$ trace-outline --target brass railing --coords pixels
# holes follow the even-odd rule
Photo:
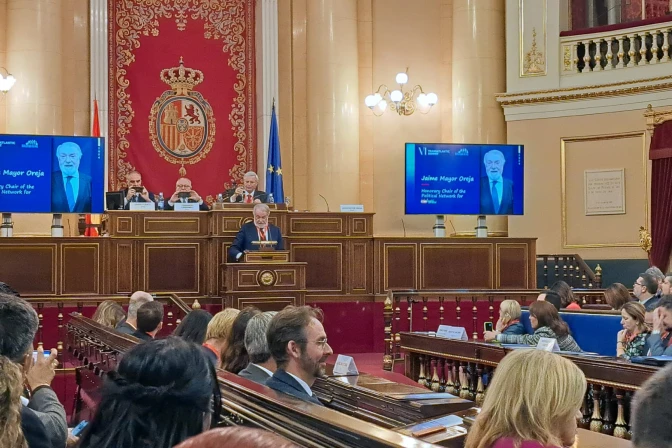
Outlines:
[[[598,263],[594,272],[578,254],[537,254],[537,261],[543,262],[542,271],[542,284],[537,286],[541,288],[548,288],[557,281],[564,281],[574,288],[593,289],[602,287],[602,269]]]

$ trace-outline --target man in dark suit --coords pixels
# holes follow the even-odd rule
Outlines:
[[[156,204],[156,202],[154,194],[150,192],[143,186],[141,174],[137,171],[133,171],[126,176],[127,188],[120,190],[124,196],[124,209],[129,211],[131,202],[152,202]]]
[[[176,203],[199,203],[199,210],[204,211],[208,211],[209,209],[208,205],[203,200],[192,188],[192,182],[187,178],[179,178],[176,184],[176,190],[164,207],[165,210],[173,210]]]
[[[162,328],[162,323],[164,315],[163,305],[159,302],[155,301],[144,303],[138,310],[137,315],[137,330],[131,335],[143,341],[150,341],[154,339],[156,335]]]
[[[223,200],[234,203],[247,203],[251,204],[266,203],[268,198],[266,192],[257,190],[259,179],[255,172],[249,171],[243,177],[243,185],[234,189],[230,189],[223,193]]]
[[[268,327],[267,338],[271,354],[277,364],[277,368],[272,377],[266,381],[266,385],[272,389],[318,405],[322,405],[311,389],[316,378],[324,375],[325,363],[328,358],[333,352],[327,341],[327,337],[321,322],[322,316],[321,310],[306,306],[297,307],[288,306],[273,317]]]
[[[256,204],[253,209],[254,221],[243,225],[236,236],[229,250],[229,257],[230,261],[240,261],[243,254],[253,250],[259,250],[258,245],[253,245],[252,241],[276,241],[275,250],[284,250],[284,246],[280,229],[277,227],[268,223],[268,219],[270,215],[270,210],[268,206],[264,204]]]
[[[503,153],[498,150],[490,150],[485,154],[484,159],[485,168],[487,176],[481,177],[480,186],[480,213],[486,215],[504,215],[513,213],[513,184],[511,180],[502,177],[505,161]]]
[[[275,371],[277,366],[271,355],[266,334],[270,322],[277,312],[264,312],[253,316],[248,323],[245,331],[244,344],[249,357],[249,363],[247,367],[238,373],[239,376],[249,379],[260,384],[265,384]]]
[[[79,167],[82,155],[81,147],[73,142],[67,142],[58,146],[56,153],[59,164],[59,170],[52,173],[51,203],[52,201],[51,210],[54,213],[90,213],[92,206],[92,181],[90,176],[79,172]]]
[[[138,320],[137,314],[140,307],[145,303],[153,301],[153,297],[149,293],[142,291],[136,291],[131,295],[126,318],[117,324],[116,329],[118,332],[129,335],[133,335],[137,331],[138,327],[137,319]]]

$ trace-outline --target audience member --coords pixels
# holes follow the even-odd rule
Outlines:
[[[489,387],[480,413],[477,417],[466,439],[465,448],[555,448],[572,446],[575,442],[577,427],[577,418],[584,396],[587,384],[583,372],[571,361],[555,354],[539,350],[518,350],[507,354],[500,363]]]
[[[163,305],[160,302],[152,301],[144,304],[137,310],[137,330],[131,335],[143,341],[150,341],[154,339],[157,333],[161,330],[164,313]]]
[[[302,400],[321,405],[320,401],[314,396],[311,387],[317,377],[324,375],[325,362],[333,352],[327,341],[327,337],[321,322],[323,316],[321,310],[305,306],[300,307],[288,306],[273,317],[268,328],[267,337],[271,354],[277,364],[277,368],[272,377],[267,380],[266,385],[273,389],[293,396]]]
[[[227,341],[233,325],[233,322],[240,311],[233,308],[227,308],[215,315],[208,325],[206,335],[206,339],[203,348],[208,358],[216,368],[221,367],[221,361],[226,350],[227,346]]]
[[[20,297],[20,295],[18,291],[17,291],[9,285],[3,282],[0,282],[0,294],[4,294],[13,296]]]
[[[220,448],[225,447],[248,448],[299,448],[295,444],[271,432],[258,429],[239,426],[228,427],[213,429],[202,434],[194,437],[182,443],[174,448]]]
[[[117,325],[116,330],[122,333],[132,335],[137,329],[137,311],[145,303],[153,301],[153,297],[149,294],[143,291],[137,291],[131,295],[128,308],[127,317],[124,321]]]
[[[605,289],[604,294],[605,301],[612,309],[616,310],[620,310],[624,304],[629,302],[632,298],[629,291],[623,284],[619,283],[614,283]]]
[[[227,348],[224,354],[222,368],[232,373],[237,374],[249,364],[248,354],[245,348],[245,333],[249,320],[254,316],[261,313],[256,307],[246,307],[237,315],[233,323],[232,330],[227,341]]]
[[[24,433],[31,443],[32,448],[31,431],[39,431],[40,425],[34,423],[36,419],[40,421],[46,431],[46,440],[54,447],[65,447],[67,438],[66,411],[51,388],[51,383],[54,378],[58,352],[52,348],[49,356],[44,356],[44,350],[40,347],[37,351],[37,360],[33,362],[33,341],[38,328],[38,316],[32,307],[24,300],[15,296],[0,294],[0,355],[6,357],[22,368],[25,382],[32,393],[30,401],[22,407],[21,411]]]
[[[624,305],[621,310],[622,319],[621,324],[624,328],[617,334],[617,356],[628,360],[634,356],[641,356],[646,354],[647,340],[649,333],[649,329],[645,322],[645,308],[639,302],[629,302]]]
[[[174,331],[172,335],[180,337],[185,340],[196,343],[198,345],[202,345],[205,341],[208,324],[213,318],[212,314],[204,310],[197,309],[188,313]]]
[[[557,292],[561,299],[561,307],[570,310],[580,310],[581,306],[579,305],[578,300],[574,295],[572,289],[569,284],[563,281],[557,281],[551,286],[550,290]]]
[[[513,344],[523,344],[536,346],[541,338],[555,338],[561,351],[576,352],[582,351],[571,335],[568,326],[560,317],[555,307],[545,301],[536,301],[530,305],[530,323],[535,332],[531,335],[526,334],[522,335],[501,334],[497,334],[494,339],[490,338],[485,341],[494,340],[502,343]]]
[[[112,300],[106,300],[99,305],[93,315],[92,319],[98,323],[107,327],[115,328],[124,320],[125,316],[124,310],[119,304]]]
[[[261,384],[265,384],[266,380],[272,376],[277,367],[275,361],[271,355],[266,334],[270,322],[277,312],[266,312],[253,316],[249,321],[245,331],[244,344],[249,357],[249,364],[237,374],[240,376]]]
[[[0,355],[0,447],[13,448],[20,448],[41,446],[46,448],[50,446],[46,434],[46,430],[37,417],[22,419],[22,411],[21,396],[23,389],[23,381],[22,374],[18,366],[6,357]],[[30,436],[33,440],[27,440]]]
[[[652,312],[653,318],[652,332],[647,341],[651,356],[672,356],[672,296],[668,295],[662,297],[659,303],[659,307]]]
[[[672,275],[667,275],[664,279],[662,284],[661,285],[661,296],[666,295],[672,294]]]
[[[658,290],[658,282],[654,277],[646,273],[642,273],[635,282],[633,286],[633,292],[635,296],[645,308],[647,312],[651,312],[658,306],[659,298],[654,297]]]
[[[521,308],[518,302],[514,300],[505,300],[501,302],[499,310],[499,318],[496,324],[495,331],[488,331],[484,333],[484,339],[489,340],[494,340],[497,334],[508,334],[521,335],[526,333],[524,326],[520,321],[521,312]]]
[[[654,296],[659,299],[662,295],[662,284],[665,278],[665,274],[656,266],[652,266],[645,271],[645,273],[652,276],[658,284],[658,288]]]
[[[536,301],[545,301],[551,304],[555,307],[557,311],[560,311],[562,303],[562,300],[560,296],[556,291],[550,290],[546,290],[539,294]]]
[[[197,346],[175,336],[136,345],[123,356],[117,370],[108,374],[101,392],[101,400],[94,416],[83,435],[79,447],[84,448],[171,448],[179,443],[208,429],[211,422],[218,422],[221,405],[221,397],[214,369]]]
[[[670,390],[672,390],[672,365],[668,365],[651,376],[637,391],[634,396],[631,413],[632,445],[636,448],[656,448],[669,447],[672,440],[672,406],[670,406]]]

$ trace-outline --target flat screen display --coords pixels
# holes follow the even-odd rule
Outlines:
[[[16,135],[0,134],[0,213],[104,213],[104,196],[105,160],[104,139],[95,137]]]
[[[407,143],[405,150],[405,214],[427,215],[522,215],[524,206],[524,149],[522,145],[503,145]]]

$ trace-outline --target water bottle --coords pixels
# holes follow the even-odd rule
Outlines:
[[[271,192],[268,196],[268,203],[273,204],[275,203],[274,198],[272,193]]]
[[[221,203],[225,202],[223,200],[223,196],[220,192],[217,197],[217,203]]]
[[[158,204],[158,210],[164,210],[164,197],[162,192],[159,193]]]

